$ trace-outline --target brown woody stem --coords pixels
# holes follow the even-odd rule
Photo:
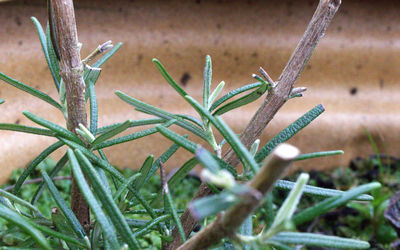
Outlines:
[[[185,250],[205,249],[217,243],[223,238],[233,236],[250,213],[254,211],[259,205],[266,193],[270,191],[276,181],[282,176],[299,153],[298,149],[287,144],[281,144],[271,153],[263,163],[263,167],[260,170],[248,184],[255,192],[250,192],[244,197],[242,197],[241,202],[228,210],[224,215],[219,215],[216,220],[183,244],[183,245],[177,249]]]
[[[68,117],[67,126],[69,130],[75,133],[75,129],[79,127],[79,124],[87,125],[87,117],[85,104],[85,86],[83,78],[83,66],[81,62],[80,52],[75,19],[73,0],[51,0],[54,16],[54,23],[57,37],[56,37],[60,55],[60,73],[65,84],[66,88],[66,94]],[[71,207],[87,234],[88,233],[90,221],[90,216],[88,204],[79,190],[74,178],[72,178],[71,201]]]
[[[245,129],[240,138],[243,144],[249,149],[255,140],[260,137],[262,132],[277,112],[285,103],[288,99],[294,85],[307,63],[319,41],[323,36],[332,19],[340,6],[342,0],[320,0],[319,4],[306,30],[288,62],[285,67],[276,83],[276,87],[271,90]],[[195,219],[191,216],[190,212],[187,208],[181,217],[182,225],[187,236],[191,233],[196,223]],[[224,160],[234,166],[238,166],[239,160],[231,149],[224,157]],[[211,191],[205,183],[203,182],[195,195],[194,199],[209,195]],[[180,239],[175,229],[173,233],[174,239],[167,248],[169,249],[176,249],[181,243]]]

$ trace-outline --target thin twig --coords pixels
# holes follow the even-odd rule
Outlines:
[[[266,98],[253,117],[245,129],[240,138],[242,142],[246,147],[250,148],[254,141],[259,138],[262,132],[277,112],[284,104],[288,99],[294,84],[300,75],[307,63],[319,41],[323,36],[333,17],[341,4],[341,0],[320,0],[319,4],[303,36],[281,74],[276,85],[268,94]],[[195,219],[190,214],[190,212],[187,208],[181,217],[181,219],[184,229],[187,236],[191,233],[196,223]],[[194,197],[196,199],[211,194],[212,192],[205,183],[202,183],[199,188]],[[224,157],[223,159],[235,167],[239,162],[237,157],[231,149]],[[174,230],[173,235],[174,239],[167,248],[169,249],[176,249],[181,243],[177,230]]]
[[[34,179],[28,180],[23,183],[23,185],[28,185],[42,182],[44,180],[41,178],[38,178]],[[71,176],[57,176],[52,178],[53,181],[66,180],[70,180],[72,179]],[[13,190],[15,186],[16,185],[11,185],[6,187],[2,190],[6,191]]]
[[[234,235],[247,217],[253,211],[260,205],[263,198],[272,188],[275,182],[284,174],[295,158],[299,154],[299,150],[296,148],[287,144],[281,144],[268,156],[260,170],[248,184],[255,192],[248,192],[246,197],[241,197],[241,202],[228,210],[225,214],[217,216],[216,220],[183,244],[183,245],[177,249],[186,250],[205,249],[217,243],[222,239]]]

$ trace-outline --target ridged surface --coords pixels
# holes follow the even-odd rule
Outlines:
[[[79,40],[83,43],[82,58],[105,40],[122,41],[124,45],[114,57],[104,65],[96,91],[99,98],[99,126],[118,121],[146,117],[121,101],[113,94],[113,90],[120,90],[136,98],[172,112],[194,114],[191,109],[163,79],[150,59],[157,56],[177,82],[185,81],[184,89],[200,101],[202,92],[202,75],[206,54],[210,54],[213,60],[213,89],[222,79],[227,83],[224,92],[255,81],[250,77],[262,65],[274,80],[278,77],[310,20],[318,1],[191,1],[97,1],[93,7],[93,1],[75,1]],[[400,118],[400,56],[400,3],[396,1],[355,1],[345,0],[296,85],[309,88],[304,96],[288,102],[263,133],[262,144],[320,102],[327,110],[309,126],[289,141],[304,153],[326,150],[344,149],[344,155],[295,163],[297,167],[321,169],[339,165],[347,165],[350,159],[360,156],[366,156],[373,153],[365,133],[365,128],[371,132],[383,153],[398,155],[400,143],[399,123]],[[46,10],[43,1],[11,1],[0,4],[0,71],[57,98],[57,94],[39,44],[30,16],[36,16],[42,24],[46,23]],[[0,166],[2,173],[0,183],[7,179],[12,168],[23,167],[53,141],[48,138],[1,131]],[[0,86],[0,97],[7,101],[0,106],[0,121],[32,125],[20,112],[27,110],[47,119],[63,124],[62,116],[53,108],[2,82]],[[153,135],[136,142],[116,146],[113,152],[106,151],[112,162],[118,166],[136,168],[140,166],[146,157],[145,153],[153,153],[156,157],[171,144],[160,135]],[[257,108],[258,102],[222,116],[234,129],[239,134]],[[187,159],[189,155],[182,150],[167,163],[168,167],[177,167]]]

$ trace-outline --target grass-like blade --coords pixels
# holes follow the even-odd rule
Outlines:
[[[178,134],[169,129],[162,125],[156,125],[156,128],[161,134],[180,146],[184,148],[190,152],[195,153],[197,146],[197,144]]]
[[[119,189],[114,193],[113,198],[116,202],[123,193],[125,191],[128,189],[128,186],[132,185],[135,180],[142,175],[140,174],[142,173],[138,173],[131,175],[120,187],[119,185]]]
[[[359,240],[342,238],[343,237],[330,236],[319,234],[308,233],[290,232],[282,232],[270,238],[271,240],[280,242],[285,244],[302,245],[318,247],[322,247],[340,249],[346,248],[347,249],[369,249],[370,245],[368,242]]]
[[[141,175],[137,180],[135,183],[135,188],[138,190],[140,190],[144,183],[146,178],[148,175],[150,171],[154,161],[154,157],[153,155],[149,155],[145,160],[145,162],[143,163],[141,168],[139,172]]]
[[[182,242],[185,242],[186,240],[186,236],[182,226],[181,221],[176,210],[173,200],[168,188],[168,186],[166,183],[166,188],[164,189],[165,193],[166,202],[168,205],[168,209],[178,229]]]
[[[343,191],[333,189],[323,188],[318,187],[309,185],[305,185],[303,192],[304,194],[313,196],[322,197],[327,197],[325,198],[332,197],[341,195],[345,192]],[[283,190],[290,190],[294,187],[295,183],[291,181],[283,180],[278,180],[275,184],[275,188]],[[363,194],[354,198],[356,199],[354,200],[363,201],[372,201],[373,197],[369,195]]]
[[[93,141],[92,144],[93,147],[105,141],[126,130],[130,125],[130,120],[127,120],[127,121],[107,132],[102,134]]]
[[[54,136],[55,134],[56,133],[52,131],[47,129],[38,128],[27,126],[16,124],[0,123],[0,130],[6,130],[20,132],[34,134],[39,135],[50,136]]]
[[[372,182],[374,183],[365,184],[357,187],[351,190],[345,192],[341,195],[329,198],[306,209],[296,214],[292,219],[295,225],[299,225],[309,221],[320,215],[325,213],[335,208],[343,205],[349,201],[363,194],[373,190],[381,187],[381,184],[377,182]]]
[[[59,137],[58,138],[58,139],[70,147],[74,149],[79,149],[86,157],[97,166],[108,172],[111,176],[117,180],[123,184],[126,180],[122,174],[106,160],[102,159],[97,156],[91,151],[84,147],[72,141]],[[128,186],[129,191],[133,194],[133,196],[137,199],[152,218],[156,218],[156,214],[153,211],[149,204],[146,200],[134,187],[130,186]]]
[[[14,195],[13,194],[3,190],[4,189],[0,189],[0,196],[7,198],[12,201],[25,207],[30,209],[31,210],[35,212],[39,212],[37,208],[28,202]]]
[[[6,101],[4,99],[0,99],[0,104],[2,104]]]
[[[81,238],[82,239],[86,236],[84,230],[75,215],[69,207],[68,205],[62,197],[53,182],[50,178],[47,173],[43,168],[40,172],[43,178],[43,180],[48,188],[53,198],[66,218],[66,219],[69,224],[73,229],[77,237]]]
[[[81,248],[85,248],[84,249],[88,247],[84,242],[82,239],[81,241],[73,237],[72,237],[65,233],[61,233],[53,230],[46,226],[43,226],[30,221],[29,222],[32,226],[50,236],[63,240],[68,244],[69,243]]]
[[[90,68],[89,67],[88,72],[85,78],[85,83],[86,87],[85,94],[85,101],[86,99],[86,102],[89,97],[90,93],[89,94],[89,89],[90,85],[95,85],[100,75],[101,71],[101,69],[99,68]]]
[[[138,248],[138,243],[125,219],[122,214],[117,205],[114,201],[111,195],[107,192],[102,183],[100,177],[90,162],[83,154],[80,150],[75,150],[74,152],[81,165],[82,168],[91,184],[96,195],[102,204],[104,209],[107,213],[109,217],[114,225],[116,229],[123,239],[129,246],[130,248],[134,249]],[[86,180],[82,176],[82,181]]]
[[[153,62],[156,66],[164,78],[168,83],[169,85],[175,89],[178,93],[180,95],[183,97],[187,95],[186,91],[181,88],[172,78],[168,73],[162,64],[155,58],[153,58]]]
[[[173,174],[171,178],[167,182],[170,189],[173,190],[189,173],[199,162],[197,158],[193,157],[183,164],[175,174]],[[156,197],[154,199],[151,203],[151,205],[156,204],[161,200],[162,196],[162,191],[160,190]]]
[[[209,101],[210,91],[212,79],[212,63],[211,58],[208,54],[206,57],[206,61],[204,69],[203,78],[203,107],[207,109],[208,109],[209,105]]]
[[[79,188],[84,196],[94,214],[102,229],[105,240],[109,242],[113,249],[119,248],[119,244],[117,239],[115,230],[114,225],[110,224],[99,203],[95,197],[86,181],[81,169],[80,165],[74,153],[71,149],[68,149],[68,157],[71,164],[73,175],[77,183]],[[100,196],[104,196],[107,194],[100,194]],[[103,198],[98,196],[99,199]]]
[[[98,121],[98,108],[97,101],[94,84],[93,83],[89,83],[89,88],[88,86],[90,101],[90,132],[94,135],[96,135],[97,131]]]
[[[157,118],[149,118],[151,119],[135,120],[131,120],[130,127],[135,127],[140,126],[157,124],[162,123],[167,121],[165,119]],[[123,123],[115,123],[110,125],[109,125],[98,128],[96,134],[102,134],[122,124]]]
[[[64,143],[60,141],[58,141],[47,148],[38,156],[26,167],[21,175],[18,179],[14,187],[13,192],[14,194],[18,194],[22,185],[28,177],[40,162],[41,162],[48,156],[53,152],[59,148],[64,145]]]
[[[177,125],[189,131],[203,139],[207,141],[208,141],[208,137],[205,133],[204,131],[203,131],[195,125],[177,116],[160,109],[140,101],[129,96],[119,91],[115,91],[116,95],[121,99],[127,103],[135,107],[141,111],[145,111],[145,113],[148,113],[167,120],[176,119],[176,125]]]
[[[223,120],[218,117],[215,117],[207,110],[191,97],[189,96],[184,97],[189,101],[192,105],[201,115],[206,117],[218,130],[224,138],[231,146],[245,167],[248,168],[248,167],[255,173],[259,168],[257,163],[253,157],[234,132],[227,125]]]
[[[320,104],[319,104],[298,119],[286,128],[279,133],[271,140],[256,154],[255,159],[258,163],[265,159],[274,148],[281,143],[285,142],[309,124],[316,118],[325,111],[324,107]]]
[[[112,48],[104,55],[94,63],[93,63],[92,67],[99,68],[109,59],[117,52],[122,45],[122,43],[120,42]]]
[[[232,91],[231,91],[214,102],[210,108],[209,109],[210,112],[215,109],[223,103],[232,98],[244,92],[252,89],[257,88],[263,85],[261,82],[257,82],[255,83],[249,84],[239,88]]]
[[[18,81],[0,72],[0,79],[9,84],[38,98],[46,102],[60,110],[62,110],[62,109],[61,105],[48,95],[44,93]]]
[[[147,182],[156,172],[160,165],[160,161],[162,163],[164,163],[178,150],[180,146],[178,144],[174,144],[166,150],[159,158],[154,161],[149,172],[145,177],[144,182]],[[139,191],[139,188],[138,189]]]
[[[59,80],[58,81],[56,80],[61,78],[57,78],[56,72],[53,72],[49,55],[47,43],[47,39],[43,29],[40,23],[35,17],[31,17],[31,21],[32,21],[37,31],[39,39],[44,55],[54,82],[57,89],[59,92]]]
[[[305,173],[302,173],[298,178],[295,184],[295,185],[284,202],[279,209],[276,216],[274,221],[271,227],[271,230],[281,225],[292,218],[293,214],[297,208],[297,206],[303,193],[304,187],[308,181],[309,177],[309,175]]]
[[[220,83],[215,89],[209,97],[207,110],[209,110],[212,104],[222,91],[225,85],[225,83],[226,82],[222,81]]]
[[[150,232],[151,229],[160,223],[164,221],[170,217],[170,215],[163,215],[161,216],[156,218],[150,221],[142,227],[135,231],[134,234],[135,237],[140,237]]]
[[[229,111],[245,105],[250,103],[256,100],[260,97],[267,91],[269,86],[269,85],[265,82],[261,84],[261,86],[252,92],[248,94],[221,107],[216,110],[213,114],[214,115],[221,115]]]
[[[214,215],[220,212],[225,210],[238,202],[238,200],[233,194],[226,192],[221,192],[218,194],[209,196],[195,200],[190,203],[188,208],[190,209],[191,213],[196,219],[196,220],[200,220],[206,217]]]
[[[316,152],[312,153],[302,154],[297,157],[296,157],[295,161],[310,159],[315,158],[330,156],[335,155],[343,154],[345,152],[341,150],[335,150],[333,151],[326,151]]]
[[[177,114],[175,115],[184,119],[193,123],[203,129],[203,123],[198,119],[192,116],[188,115]]]
[[[133,133],[128,135],[105,141],[93,146],[91,149],[96,150],[112,146],[114,145],[123,143],[134,140],[153,134],[157,132],[157,128],[151,128],[139,132]],[[168,127],[172,125],[175,121],[176,120],[172,120],[167,122],[162,126]]]
[[[49,174],[50,178],[53,178],[65,165],[68,161],[68,159],[67,154],[64,154],[61,158],[56,164]],[[36,204],[37,201],[42,193],[44,189],[44,182],[41,182],[39,185],[32,198],[31,201],[32,204]]]
[[[48,64],[53,80],[57,88],[58,91],[59,89],[60,82],[61,80],[60,69],[56,53],[53,47],[53,45],[51,41],[50,26],[48,23],[46,30],[46,44],[48,55],[48,60],[49,58]]]
[[[36,123],[53,131],[59,135],[68,139],[74,141],[78,143],[82,143],[80,139],[74,134],[70,131],[64,128],[59,125],[42,118],[28,111],[23,111],[22,113],[29,119]]]
[[[22,216],[1,204],[0,205],[0,217],[7,221],[8,221],[14,224],[20,228],[28,234],[44,249],[46,249],[51,250],[52,248],[49,243],[46,239],[41,232],[36,229],[29,223],[27,219],[23,218]]]

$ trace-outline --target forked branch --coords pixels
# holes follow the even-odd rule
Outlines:
[[[332,19],[340,6],[342,0],[320,0],[317,8],[305,32],[277,81],[275,87],[269,93],[245,129],[240,138],[243,144],[249,148],[256,139],[259,138],[262,132],[277,112],[285,103],[289,98],[294,85],[307,63],[319,41],[323,36]],[[188,236],[192,231],[196,223],[195,219],[191,216],[190,211],[186,209],[181,218],[185,233]],[[211,191],[206,184],[202,183],[194,198],[195,199],[209,195]],[[232,150],[224,156],[224,160],[234,166],[238,165],[238,159]],[[176,249],[181,243],[180,238],[175,230],[173,234],[174,239],[168,247],[168,249]]]

